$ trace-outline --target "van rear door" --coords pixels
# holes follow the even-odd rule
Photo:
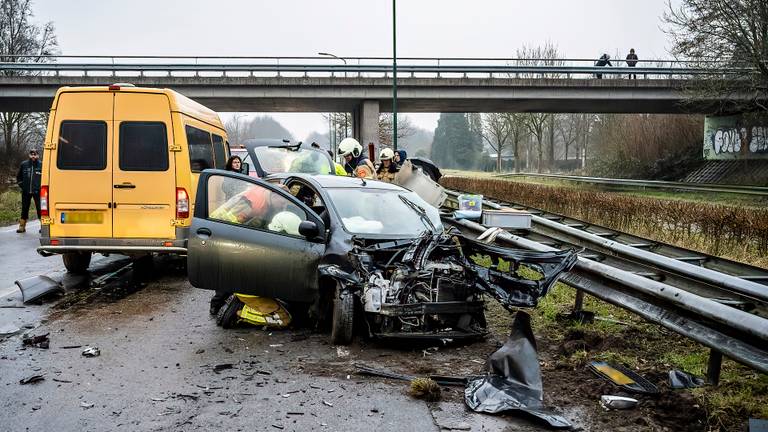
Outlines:
[[[68,237],[95,238],[112,236],[112,146],[113,94],[108,92],[66,92],[60,94],[53,123],[52,144],[54,148],[45,153],[49,160],[49,206],[51,219],[50,237]]]
[[[175,161],[170,155],[169,143],[174,143],[169,99],[166,95],[134,92],[115,92],[114,124],[113,181],[114,208],[113,213],[113,235],[117,238],[145,238],[174,239],[175,235],[176,188]]]

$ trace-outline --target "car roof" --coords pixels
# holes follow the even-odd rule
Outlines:
[[[286,141],[279,139],[247,139],[243,141],[243,145],[247,147],[260,147],[264,146],[277,147],[294,147],[297,143],[286,142]]]
[[[326,189],[339,188],[379,189],[398,191],[409,191],[397,185],[380,181],[367,179],[363,181],[361,178],[332,175],[317,175],[290,173],[285,173],[285,177],[296,177],[304,179],[317,184],[321,187]]]

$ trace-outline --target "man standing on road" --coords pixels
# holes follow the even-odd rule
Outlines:
[[[38,220],[40,217],[40,190],[42,170],[42,164],[38,157],[38,151],[34,149],[29,151],[29,159],[21,163],[17,176],[17,183],[21,190],[21,198],[22,204],[21,217],[19,223],[19,227],[15,232],[22,233],[26,232],[26,223],[29,218],[29,210],[31,202],[34,199]]]
[[[626,58],[626,63],[628,67],[635,67],[637,63],[638,59],[638,57],[635,53],[635,49],[631,48],[629,53]],[[633,73],[632,73],[627,77],[630,79],[637,79],[637,75]]]

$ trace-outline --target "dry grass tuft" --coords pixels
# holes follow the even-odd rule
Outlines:
[[[438,402],[441,398],[441,388],[435,381],[430,378],[415,378],[410,382],[409,395],[415,398],[425,400],[431,402]]]
[[[497,179],[456,177],[448,176],[441,179],[441,184],[449,188],[470,191],[501,200],[514,202],[561,214],[635,235],[670,244],[763,267],[768,269],[768,209],[756,208],[700,202],[630,196],[591,190],[513,182]]]

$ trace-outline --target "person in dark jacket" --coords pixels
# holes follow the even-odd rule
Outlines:
[[[29,159],[21,163],[17,176],[16,181],[21,190],[21,199],[22,203],[21,216],[19,223],[19,228],[15,231],[18,233],[25,233],[27,220],[29,219],[29,210],[32,200],[34,200],[38,218],[39,220],[41,212],[40,207],[40,191],[42,171],[42,163],[39,159],[38,151],[34,149],[29,151]]]
[[[601,57],[595,62],[595,66],[599,67],[612,66],[611,62],[610,61],[610,56],[605,53],[601,55]],[[602,79],[602,74],[597,73],[599,74],[595,74],[596,78],[598,79]]]
[[[638,61],[638,57],[635,53],[635,49],[631,48],[629,53],[626,57],[626,63],[628,67],[635,67]],[[628,78],[631,79],[636,79],[638,75],[634,74],[629,74]]]
[[[405,162],[407,158],[407,153],[406,151],[401,149],[402,150],[397,150],[395,153],[394,159],[393,159],[398,167],[402,166]]]

